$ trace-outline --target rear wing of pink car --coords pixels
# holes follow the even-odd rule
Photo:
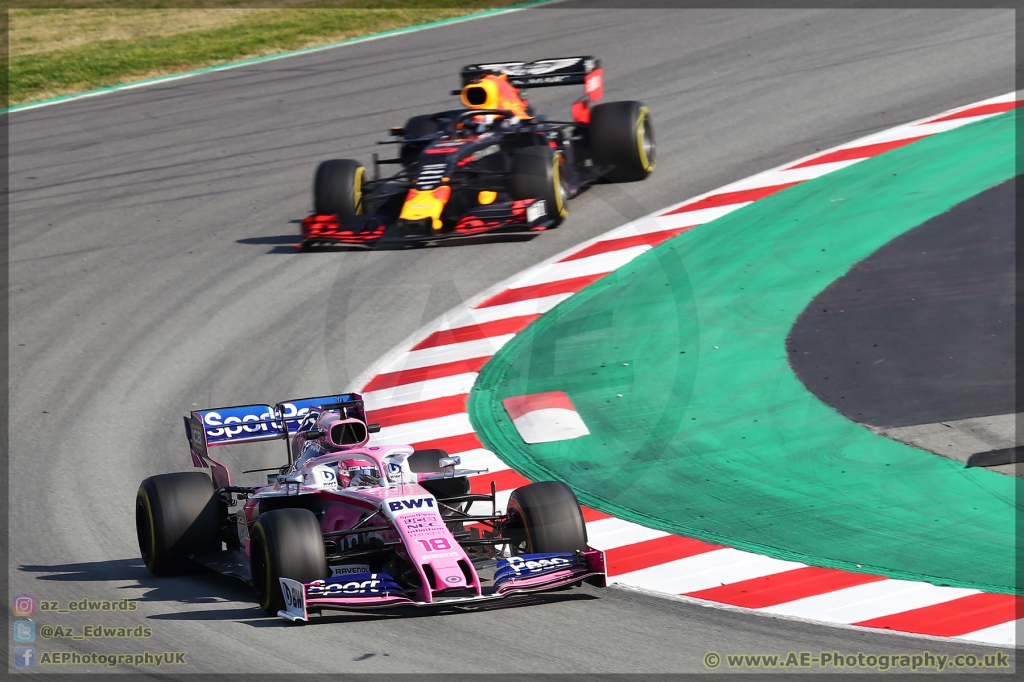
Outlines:
[[[222,446],[282,439],[287,441],[290,436],[313,423],[323,410],[339,410],[343,418],[358,419],[366,424],[364,404],[359,394],[349,393],[284,401],[274,405],[260,404],[225,407],[194,411],[184,418],[193,464],[197,468],[209,469],[217,487],[229,487],[231,483],[228,468],[209,455],[210,448]],[[366,428],[371,433],[380,429],[374,423]],[[292,464],[290,447],[288,464]]]

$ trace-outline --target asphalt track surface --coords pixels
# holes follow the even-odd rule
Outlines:
[[[208,574],[156,581],[138,559],[131,508],[141,478],[189,466],[180,416],[191,408],[269,401],[339,391],[388,349],[459,301],[569,246],[671,203],[867,133],[1014,90],[1014,14],[1006,10],[566,10],[555,7],[519,12],[11,115],[10,356],[10,591],[65,602],[83,597],[140,599],[135,615],[37,617],[40,624],[149,624],[154,630],[149,641],[37,641],[38,649],[110,652],[188,651],[188,672],[703,672],[702,656],[709,650],[732,653],[800,650],[980,652],[983,648],[767,618],[611,589],[583,588],[525,606],[426,617],[338,616],[301,628],[262,617],[245,587]],[[651,106],[658,132],[659,168],[644,184],[596,187],[572,202],[566,224],[531,241],[367,253],[294,253],[297,220],[309,210],[311,177],[317,161],[333,157],[368,158],[385,129],[416,113],[447,108],[460,66],[485,59],[530,59],[583,53],[603,59],[608,99],[641,99]],[[284,453],[277,444],[227,458],[235,469],[277,464]],[[565,117],[573,94],[536,90],[530,95],[541,111]]]
[[[800,379],[819,398],[853,420],[882,429],[1015,413],[1014,378],[1015,200],[1016,182],[1010,180],[979,194],[897,238],[859,263],[814,299],[791,330],[788,340],[790,361]]]

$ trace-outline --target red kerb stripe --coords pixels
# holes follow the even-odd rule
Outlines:
[[[670,238],[696,226],[687,226],[667,230],[600,241],[562,259],[557,262],[565,262],[642,245],[656,246]]]
[[[581,505],[581,509],[585,523],[588,523],[605,519],[612,518],[612,515]]]
[[[1023,105],[1022,101],[1011,101],[1007,102],[993,103],[974,107],[939,118],[923,122],[917,125],[934,123],[976,116],[996,114],[1012,110]]]
[[[368,412],[368,419],[380,423],[382,427],[386,427],[456,414],[466,411],[466,401],[469,394],[462,394],[378,409]]]
[[[592,283],[607,273],[597,274],[511,289],[507,289],[482,303],[476,308],[482,308],[540,298],[565,293],[574,293]]]
[[[895,630],[944,637],[954,637],[1015,620],[1024,604],[1024,597],[1000,594],[980,593],[934,605],[855,623],[860,626]]]
[[[665,216],[687,212],[741,203],[756,201],[798,184],[803,181],[798,181],[783,184],[722,193],[709,196],[694,203],[683,206],[660,215]]]
[[[929,136],[926,135],[854,147],[835,151],[790,167],[786,170],[855,159],[869,158],[906,145]]]
[[[853,573],[832,569],[813,567],[804,567],[772,575],[747,580],[689,593],[687,596],[748,608],[763,608],[862,584],[884,580],[881,576]]]
[[[411,369],[404,369],[399,371],[377,375],[363,388],[363,393],[439,378],[472,372],[477,372],[491,357],[486,357],[475,358]]]
[[[719,549],[723,547],[694,539],[671,535],[605,551],[606,568],[609,576],[619,575]]]
[[[460,435],[413,443],[409,444],[416,449],[441,449],[450,454],[455,454],[475,449],[482,449],[483,446],[474,432]]]
[[[539,313],[495,320],[489,322],[450,329],[435,332],[411,349],[416,350],[493,337],[517,333],[538,317]]]

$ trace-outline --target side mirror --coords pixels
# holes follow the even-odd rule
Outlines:
[[[374,423],[372,424],[368,424],[367,429],[369,433],[378,433],[381,429],[380,423]]]
[[[301,484],[304,479],[304,473],[299,472],[288,474],[279,474],[276,478],[277,483],[282,484]]]
[[[322,438],[325,436],[325,432],[321,430],[309,430],[311,431],[302,432],[299,434],[304,436],[306,440],[313,440]]]
[[[450,456],[448,457],[444,457],[439,459],[439,467],[442,469],[449,467],[454,467],[457,465],[461,464],[461,458],[458,456]]]

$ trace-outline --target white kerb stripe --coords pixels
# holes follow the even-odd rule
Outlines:
[[[955,639],[961,639],[994,644],[1015,645],[1017,628],[1024,627],[1024,619],[1019,620],[1014,620],[955,637]]]
[[[564,293],[540,298],[533,298],[506,304],[479,308],[468,308],[445,320],[438,330],[449,330],[508,318],[542,314],[550,310],[559,303],[572,295],[571,293]]]
[[[676,594],[685,594],[723,585],[775,574],[804,567],[802,563],[775,559],[730,548],[722,548],[616,576],[615,581],[634,586]]]
[[[373,391],[362,394],[367,410],[371,412],[377,409],[392,407],[457,395],[469,394],[478,373],[472,372],[405,384],[390,388]]]
[[[508,334],[500,336],[492,337],[411,351],[398,357],[378,373],[383,374],[397,372],[408,369],[413,369],[459,361],[492,356],[506,343],[513,338],[515,334]]]
[[[395,425],[382,428],[380,432],[372,436],[370,443],[376,445],[393,444],[408,444],[434,440],[442,438],[474,433],[467,413],[459,413],[453,415]]]
[[[600,241],[644,234],[651,234],[668,230],[686,227],[695,227],[721,217],[746,206],[753,202],[748,201],[723,206],[684,212],[677,214],[643,218],[616,229],[602,237]]]
[[[493,452],[480,448],[458,452],[453,451],[448,453],[450,455],[458,455],[461,459],[461,463],[458,468],[465,469],[474,469],[481,470],[486,469],[490,473],[509,469],[510,467],[497,457]]]
[[[591,275],[605,274],[617,269],[651,248],[650,246],[643,245],[569,261],[553,263],[537,270],[530,270],[510,288],[514,289]]]
[[[949,601],[978,592],[977,590],[936,586],[927,583],[901,580],[883,580],[842,589],[760,609],[769,613],[801,617],[815,620],[851,624]]]
[[[586,523],[588,544],[595,549],[606,551],[616,548],[640,543],[669,535],[669,533],[657,530],[612,517]]]
[[[552,442],[573,439],[585,436],[590,433],[582,419],[576,411],[564,408],[553,407],[533,410],[512,421],[524,442],[532,444],[537,443]]]
[[[833,171],[858,163],[864,159],[853,159],[825,164],[816,164],[799,168],[775,170],[769,171],[734,183],[722,189],[728,192],[747,190],[779,185],[795,182],[802,182],[819,177]]]

